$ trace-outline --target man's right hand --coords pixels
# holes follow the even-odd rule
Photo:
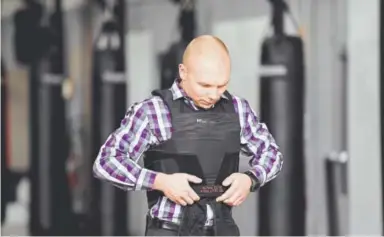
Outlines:
[[[199,197],[190,186],[189,182],[195,183],[197,184],[202,182],[202,180],[195,176],[184,173],[166,174],[162,173],[158,173],[155,180],[154,185],[154,189],[158,190],[163,192],[165,196],[174,202],[184,206],[188,204],[192,204],[200,199]]]

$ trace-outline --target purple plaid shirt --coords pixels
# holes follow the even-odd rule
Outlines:
[[[101,148],[98,156],[94,163],[93,170],[94,174],[97,178],[111,182],[113,185],[126,190],[151,190],[157,173],[142,167],[137,163],[145,151],[151,147],[159,144],[171,138],[171,131],[170,112],[160,97],[154,96],[139,103],[134,104],[130,107],[121,123],[120,127],[111,134],[110,134],[105,143]],[[247,101],[247,100],[232,95],[234,108],[238,114],[241,127],[241,142],[243,154],[251,157],[249,162],[250,166],[250,170],[263,185],[275,178],[282,168],[283,162],[283,158],[272,136],[269,132],[265,124],[261,123]],[[183,207],[162,196],[158,201],[150,210],[150,215],[160,219],[179,223]],[[178,81],[176,81],[171,88],[172,93],[175,100],[183,97],[186,103],[196,110],[198,109],[179,86]],[[208,207],[207,220],[207,224],[211,222],[213,215],[212,210]],[[222,99],[228,99],[224,95]]]

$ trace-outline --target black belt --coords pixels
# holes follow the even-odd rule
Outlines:
[[[191,185],[192,189],[195,191],[198,196],[203,197],[217,197],[224,193],[224,192],[229,188],[221,185]]]
[[[155,227],[168,230],[177,231],[179,230],[179,225],[175,223],[169,221],[165,221],[158,218],[153,218],[149,216],[148,217],[148,221],[150,221],[151,225],[151,226],[155,226]],[[213,226],[204,226],[203,229],[205,233],[206,231],[206,235],[211,235],[212,232],[213,234]]]

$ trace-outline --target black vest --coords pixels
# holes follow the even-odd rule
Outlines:
[[[153,147],[145,153],[144,162],[144,168],[169,174],[176,173],[186,173],[194,175],[202,179],[202,183],[198,185],[192,183],[191,185],[200,197],[217,197],[226,190],[221,184],[226,177],[235,172],[238,172],[239,165],[240,145],[240,134],[241,130],[239,117],[234,108],[231,95],[227,92],[224,92],[228,99],[221,99],[211,110],[202,110],[196,111],[184,102],[184,97],[173,101],[173,96],[171,90],[156,90],[152,94],[161,97],[170,111],[172,124],[172,135],[170,139],[157,146]],[[154,205],[162,194],[157,191],[147,191],[148,204],[150,208]]]

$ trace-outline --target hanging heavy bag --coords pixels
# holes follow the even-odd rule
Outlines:
[[[179,77],[178,66],[179,63],[182,63],[182,56],[184,52],[186,45],[182,42],[176,42],[171,45],[167,52],[166,52],[160,56],[161,70],[161,89],[165,89],[170,88],[175,80],[175,79]]]
[[[125,54],[125,45],[124,16],[125,12],[124,1],[120,0],[115,2],[116,3],[112,8],[104,3],[101,5],[108,8],[103,9],[113,17],[104,20],[101,31],[94,44],[93,63],[93,76],[92,109],[93,113],[92,120],[92,142],[93,149],[91,158],[95,159],[99,153],[100,147],[110,133],[118,128],[127,108],[126,89]],[[88,235],[113,235],[126,236],[128,229],[127,209],[128,199],[126,191],[121,190],[107,183],[103,183],[90,176],[92,185],[91,189],[92,195],[90,212],[88,214]]]
[[[16,12],[14,16],[15,31],[14,36],[14,43],[16,59],[19,63],[23,64],[28,65],[33,62],[42,57],[43,54],[47,51],[51,41],[51,36],[49,30],[49,28],[42,26],[41,22],[43,15],[43,8],[42,4],[32,0],[30,1],[25,1],[25,8],[22,9]]]
[[[181,10],[179,14],[178,23],[178,27],[180,34],[180,40],[171,44],[167,51],[159,57],[160,62],[161,80],[161,89],[166,89],[172,86],[175,79],[179,77],[178,66],[182,61],[183,54],[185,49],[187,45],[195,36],[196,25],[195,21],[195,17],[194,4],[193,0],[170,0],[173,2],[180,5]]]
[[[305,199],[304,166],[304,146],[303,142],[304,118],[304,71],[303,42],[299,37],[283,35],[273,35],[263,41],[261,59],[262,67],[268,68],[269,74],[261,77],[261,120],[266,123],[270,131],[273,135],[282,152],[285,161],[284,166],[277,179],[263,187],[260,191],[260,235],[305,235]]]

